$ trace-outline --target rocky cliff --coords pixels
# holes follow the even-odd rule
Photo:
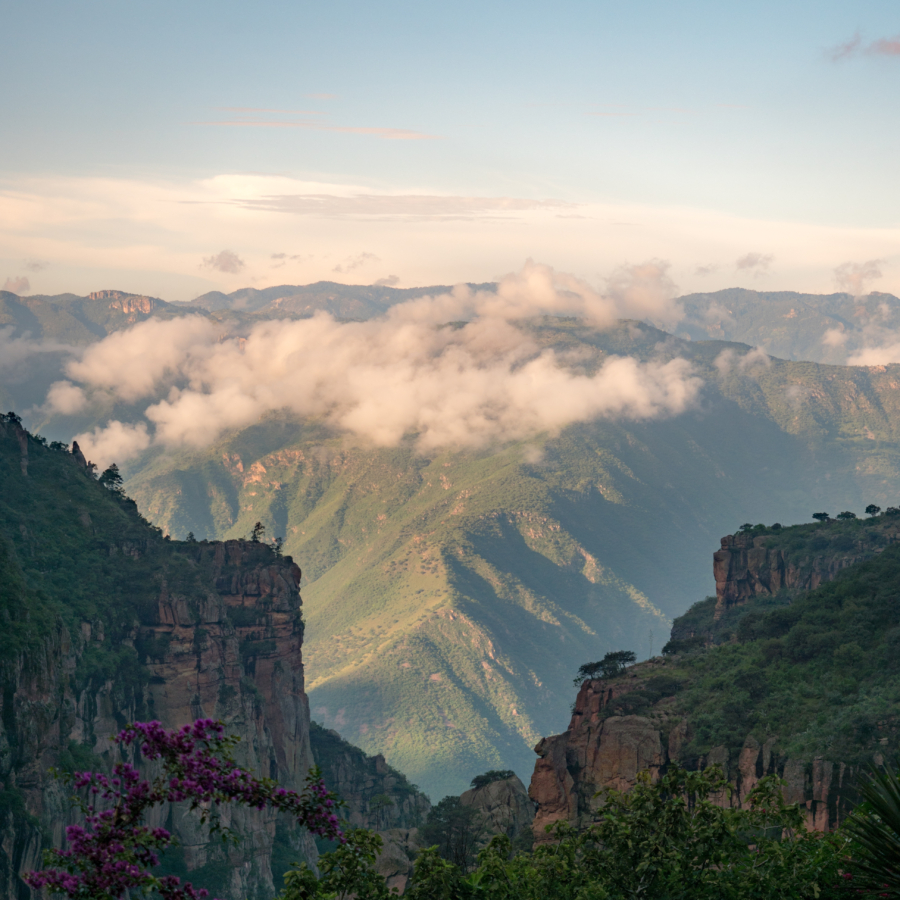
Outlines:
[[[205,715],[224,720],[230,732],[240,736],[236,757],[244,767],[299,789],[312,761],[304,680],[298,566],[263,544],[240,541],[188,543],[167,541],[139,517],[131,501],[103,488],[64,448],[49,449],[6,416],[0,424],[0,650],[1,715],[0,722],[0,896],[25,898],[31,895],[17,875],[39,866],[42,847],[64,845],[64,832],[72,817],[65,792],[48,771],[50,767],[99,768],[113,763],[111,736],[130,720],[154,718],[171,728]],[[291,859],[317,859],[311,838],[268,812],[238,809],[226,813],[226,823],[242,836],[234,849],[210,841],[185,808],[165,810],[160,821],[180,836],[181,850],[164,864],[233,900],[272,896]]]
[[[737,754],[722,745],[695,759],[681,754],[689,733],[690,722],[658,712],[650,716],[603,714],[615,697],[634,687],[626,683],[610,685],[600,681],[586,681],[579,691],[568,731],[542,740],[535,748],[538,757],[528,794],[538,807],[533,826],[536,841],[548,840],[546,827],[562,819],[579,828],[589,823],[603,801],[595,795],[607,788],[626,790],[634,785],[638,771],[649,770],[654,780],[672,761],[694,768],[718,763],[735,788],[730,797],[719,798],[721,803],[740,807],[761,777],[774,774],[786,780],[785,800],[805,805],[808,828],[829,831],[850,811],[856,798],[852,788],[853,767],[819,757],[810,760],[792,759],[779,750],[778,741],[774,736],[762,744],[750,734]],[[653,665],[664,668],[662,660]]]
[[[535,813],[535,806],[521,780],[513,774],[511,777],[494,781],[480,787],[473,788],[463,793],[460,798],[461,805],[472,807],[479,813],[486,829],[489,834],[505,834],[513,840],[523,834],[529,836]]]
[[[889,544],[900,539],[900,515],[868,520],[865,528],[850,541],[828,541],[828,524],[816,529],[819,541],[799,551],[779,545],[779,532],[759,535],[751,531],[728,535],[721,539],[721,548],[714,553],[714,574],[716,586],[716,619],[727,611],[762,596],[773,596],[781,591],[806,592],[834,579],[839,571],[870,558]],[[844,536],[838,528],[837,535]]]
[[[313,757],[322,772],[326,785],[340,796],[346,805],[342,814],[351,825],[383,832],[393,829],[408,830],[423,824],[431,807],[429,799],[401,773],[387,764],[382,755],[369,756],[353,745],[343,740],[337,732],[311,723],[311,738]]]
[[[865,521],[853,520],[726,536],[713,558],[717,593],[676,620],[666,654],[630,668],[616,678],[584,681],[579,690],[567,732],[540,740],[529,794],[538,807],[534,825],[536,840],[546,839],[545,827],[561,819],[580,826],[590,821],[601,801],[596,794],[606,788],[629,789],[642,769],[655,777],[674,761],[689,768],[720,764],[734,789],[722,802],[740,806],[761,776],[775,775],[786,780],[785,798],[805,806],[808,828],[825,831],[836,827],[856,801],[854,777],[861,766],[888,758],[900,741],[900,721],[896,713],[900,684],[897,657],[900,622],[895,600],[900,580],[900,516],[891,513]]]

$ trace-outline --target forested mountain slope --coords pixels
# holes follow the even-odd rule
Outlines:
[[[856,802],[854,779],[869,763],[890,760],[900,749],[900,654],[900,511],[867,520],[836,521],[781,529],[756,528],[722,540],[723,550],[716,553],[716,569],[724,568],[717,595],[699,603],[676,621],[665,655],[637,665],[612,678],[588,680],[581,685],[568,731],[541,741],[530,794],[539,804],[536,832],[558,818],[586,822],[596,805],[594,793],[605,786],[629,786],[640,769],[660,770],[674,760],[690,768],[720,763],[736,789],[731,802],[739,804],[762,775],[775,773],[787,780],[786,800],[805,804],[809,826],[825,831],[836,826]]]
[[[892,505],[900,467],[898,369],[853,369],[765,359],[742,345],[681,341],[638,322],[600,333],[575,320],[544,319],[532,322],[530,334],[543,345],[581,355],[586,372],[609,354],[690,359],[707,385],[699,408],[678,417],[641,423],[600,422],[489,450],[419,454],[410,446],[382,450],[353,445],[316,422],[275,415],[202,451],[146,456],[127,486],[144,511],[174,535],[243,536],[258,519],[305,565],[310,693],[315,717],[370,752],[379,752],[433,795],[457,791],[476,773],[501,765],[529,772],[533,741],[562,727],[571,677],[578,664],[612,649],[631,648],[642,657],[660,649],[672,618],[712,589],[707,550],[715,536],[743,522],[804,519],[817,508],[862,510],[868,502]]]
[[[900,326],[900,299],[890,294],[875,292],[862,296],[845,293],[815,295],[792,292],[760,292],[737,287],[716,292],[691,294],[678,298],[685,314],[674,330],[680,335],[695,340],[715,339],[740,342],[763,347],[769,354],[786,359],[842,364],[865,348],[895,342],[895,335]]]
[[[262,544],[247,542],[208,543],[170,541],[139,516],[134,502],[95,481],[76,454],[31,436],[10,416],[0,417],[0,783],[0,896],[25,898],[31,895],[17,875],[40,866],[42,845],[63,846],[66,825],[75,822],[66,789],[49,773],[52,766],[68,769],[109,768],[114,760],[110,737],[129,721],[158,719],[171,728],[207,715],[225,720],[230,732],[241,736],[236,758],[251,771],[277,778],[286,787],[300,787],[311,763],[308,703],[304,692],[298,567]],[[272,897],[291,859],[316,857],[310,837],[264,811],[238,809],[229,822],[242,839],[232,850],[209,840],[190,817],[173,811],[165,824],[180,837],[182,848],[165,862],[170,870],[192,878],[230,900]]]

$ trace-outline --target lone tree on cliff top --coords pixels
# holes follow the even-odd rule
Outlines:
[[[637,656],[631,651],[615,651],[606,654],[601,661],[585,664],[581,666],[574,681],[575,686],[579,685],[585,680],[600,678],[613,678],[624,672],[627,666],[635,662]]]

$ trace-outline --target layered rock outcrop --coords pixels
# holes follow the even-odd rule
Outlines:
[[[240,765],[292,788],[300,788],[312,761],[309,736],[309,713],[304,684],[298,567],[261,544],[230,541],[180,545],[180,549],[206,576],[202,593],[185,594],[162,581],[154,625],[135,625],[125,644],[136,648],[148,671],[150,680],[125,693],[116,678],[78,686],[73,675],[87,653],[112,650],[101,623],[84,622],[76,635],[59,625],[39,649],[2,663],[3,713],[0,723],[0,773],[10,800],[0,811],[0,893],[8,897],[29,897],[18,875],[39,866],[42,846],[65,846],[65,827],[73,820],[65,791],[47,770],[60,764],[70,748],[108,766],[113,760],[111,736],[134,718],[154,718],[171,728],[205,715],[226,721],[229,732],[241,737],[236,756]],[[238,847],[228,848],[212,841],[185,808],[165,810],[159,820],[176,833],[183,847],[183,865],[201,883],[215,869],[226,873],[225,896],[236,899],[273,896],[282,874],[271,870],[277,829],[297,858],[315,862],[316,850],[311,838],[268,812],[237,808],[224,811],[224,823],[242,835]],[[132,544],[109,547],[110,556],[140,556],[145,548]]]
[[[726,747],[716,747],[700,759],[682,759],[681,752],[689,737],[690,722],[667,717],[663,712],[651,717],[605,715],[607,704],[632,688],[627,677],[617,682],[585,681],[580,688],[568,731],[542,740],[535,749],[539,756],[528,793],[538,808],[533,825],[536,842],[549,840],[546,828],[561,819],[579,828],[590,823],[603,801],[597,794],[607,788],[626,790],[634,785],[638,772],[649,771],[654,782],[672,761],[692,767],[719,764],[735,790],[729,797],[719,797],[719,803],[741,807],[754,786],[764,775],[777,775],[787,782],[784,792],[786,801],[805,805],[807,828],[829,832],[845,817],[856,801],[851,767],[821,758],[805,761],[792,759],[780,752],[775,737],[762,744],[749,735],[738,755],[731,755]],[[649,665],[664,669],[665,663],[661,660]]]
[[[126,314],[141,313],[148,315],[166,306],[165,302],[148,296],[131,294],[114,290],[104,290],[90,293],[87,298],[93,301],[102,300],[109,301],[109,309],[118,310]]]
[[[382,849],[376,860],[375,869],[384,877],[388,890],[395,890],[402,895],[413,873],[415,855],[423,847],[418,828],[407,829],[395,828],[379,832],[383,842]]]
[[[716,618],[733,607],[741,605],[759,596],[772,596],[785,589],[795,593],[809,591],[835,578],[840,571],[872,557],[886,545],[900,540],[900,517],[879,520],[877,532],[878,542],[867,539],[860,540],[850,547],[834,548],[827,546],[827,539],[823,535],[823,546],[819,552],[788,553],[783,548],[769,546],[773,541],[773,535],[755,535],[751,532],[733,534],[721,538],[721,548],[714,553],[714,574],[716,585]]]
[[[608,681],[585,681],[579,690],[569,728],[565,733],[545,738],[535,747],[538,757],[528,794],[537,805],[534,827],[536,841],[547,840],[546,826],[562,819],[580,827],[590,821],[603,801],[595,795],[607,788],[629,790],[640,771],[648,770],[654,780],[673,761],[692,768],[720,764],[734,789],[722,802],[741,806],[761,776],[776,775],[785,780],[785,798],[805,806],[807,827],[821,831],[832,830],[855,804],[854,769],[838,759],[819,757],[797,759],[786,754],[774,735],[763,742],[748,734],[741,748],[716,746],[697,759],[696,749],[685,755],[692,734],[690,710],[678,709],[673,693],[681,684],[669,674],[674,664],[658,657]],[[803,527],[784,540],[778,533],[758,534],[751,532],[725,536],[714,556],[716,596],[698,604],[673,625],[671,647],[690,649],[735,639],[730,629],[748,610],[738,609],[760,598],[780,597],[767,608],[789,604],[797,597],[835,579],[845,569],[875,557],[900,539],[900,515],[886,515],[842,529],[833,523]],[[880,743],[887,743],[888,723],[878,723]],[[866,752],[874,753],[879,747],[868,743]]]

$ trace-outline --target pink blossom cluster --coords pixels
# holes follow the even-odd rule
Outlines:
[[[210,821],[210,808],[232,801],[255,809],[273,808],[294,817],[300,825],[323,837],[344,841],[336,812],[338,801],[326,788],[315,770],[308,778],[302,794],[279,787],[271,778],[257,779],[237,766],[229,753],[238,738],[225,736],[223,723],[208,719],[200,719],[177,730],[167,730],[158,722],[129,724],[114,740],[123,748],[136,744],[145,760],[161,760],[163,772],[153,782],[144,779],[131,763],[117,763],[112,776],[88,771],[70,775],[70,782],[89,799],[74,798],[85,814],[85,827],[74,825],[67,828],[68,849],[47,851],[44,864],[62,866],[26,874],[25,881],[33,888],[46,888],[80,900],[116,900],[133,888],[156,891],[166,900],[201,900],[209,893],[173,876],[159,877],[148,871],[159,863],[158,853],[176,840],[165,828],[150,829],[141,822],[149,809],[163,803],[190,801],[192,810],[200,810],[201,822]]]

